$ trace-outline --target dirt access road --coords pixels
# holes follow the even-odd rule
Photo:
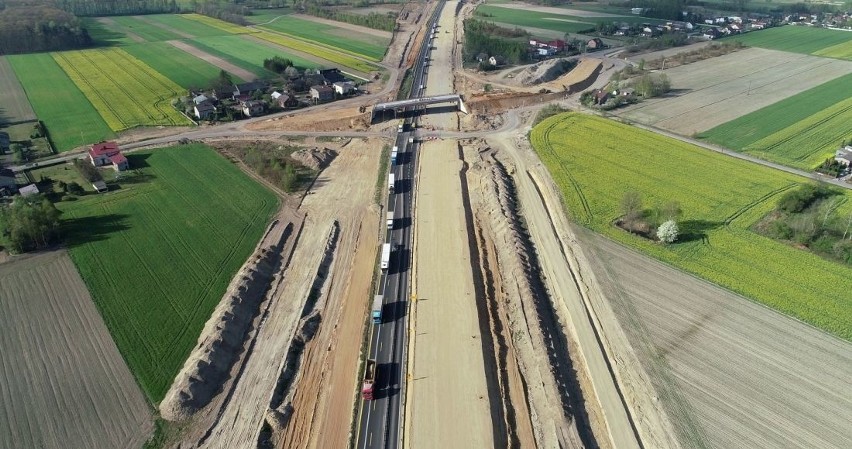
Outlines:
[[[291,444],[297,447],[345,447],[351,420],[353,393],[357,378],[357,347],[369,297],[369,276],[365,284],[358,276],[371,272],[378,237],[376,233],[378,210],[371,205],[381,141],[354,141],[341,147],[339,156],[320,175],[299,208],[306,216],[290,265],[275,289],[267,318],[260,325],[256,342],[230,399],[209,435],[199,447],[224,448],[253,448],[257,446],[261,430],[270,419],[270,408],[275,409],[273,421],[282,428],[275,428],[272,443],[279,440],[281,433],[298,436]],[[299,359],[320,361],[308,365],[313,368],[303,375]],[[373,249],[372,258],[363,256],[364,244]],[[301,346],[305,351],[290,352]]]
[[[125,363],[67,252],[59,250],[33,255],[21,256],[0,265],[0,393],[0,449],[31,448],[139,448],[154,431],[149,405]]]

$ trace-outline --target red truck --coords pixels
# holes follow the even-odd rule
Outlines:
[[[367,359],[366,363],[364,376],[362,388],[361,392],[364,400],[373,400],[373,387],[375,382],[377,365],[375,360],[371,359]]]

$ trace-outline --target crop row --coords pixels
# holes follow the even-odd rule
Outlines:
[[[170,106],[170,100],[180,92],[181,88],[157,72],[119,48],[53,53],[54,59],[89,100],[112,130],[117,131],[144,125],[166,125],[189,124],[188,120]]]
[[[806,169],[811,169],[833,154],[833,152],[852,131],[849,125],[852,121],[852,97],[840,102],[822,111],[757,141],[745,148],[745,152],[772,160]]]
[[[772,210],[780,193],[808,180],[709,151],[672,139],[602,118],[577,114],[565,114],[545,120],[531,131],[531,141],[562,192],[569,214],[579,215],[587,226],[622,243],[847,339],[852,338],[852,269],[754,233],[750,229],[754,222]],[[665,246],[625,232],[612,224],[621,215],[620,200],[628,189],[638,191],[644,199],[645,208],[671,200],[680,202],[684,213],[680,220],[681,237],[675,244]],[[852,213],[852,208],[846,200],[843,213]]]
[[[348,55],[335,50],[331,50],[323,46],[272,32],[262,31],[254,36],[275,44],[310,54],[347,68],[365,73],[377,70],[377,66]]]
[[[852,60],[852,41],[849,41],[842,43],[822,49],[813,53],[814,55],[848,60]]]
[[[365,73],[377,70],[376,66],[353,56],[353,53],[338,49],[332,49],[320,43],[306,39],[292,37],[286,34],[264,30],[259,30],[240,26],[198,14],[188,14],[183,17],[235,34],[245,34],[250,33],[256,37],[284,47],[310,54],[347,68]]]
[[[192,13],[194,14],[186,14],[181,16],[181,17],[208,25],[214,27],[232,34],[248,34],[257,32],[257,30],[243,26],[237,25],[207,16]]]

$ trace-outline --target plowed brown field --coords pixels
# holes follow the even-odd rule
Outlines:
[[[92,300],[87,289],[66,252],[62,250],[22,258],[0,264],[0,388],[0,449],[33,448],[139,448],[152,432],[153,425],[149,407],[113,341]]]

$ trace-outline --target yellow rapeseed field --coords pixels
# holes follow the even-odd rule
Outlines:
[[[569,113],[546,119],[532,130],[531,141],[562,192],[569,213],[576,221],[620,242],[848,340],[852,340],[852,267],[823,259],[811,253],[760,235],[751,230],[752,225],[773,209],[781,193],[810,180],[733,158],[597,116]],[[621,214],[619,205],[624,193],[631,190],[641,193],[646,208],[672,200],[680,201],[684,213],[680,220],[681,238],[673,245],[662,245],[624,231],[613,224]],[[852,213],[852,192],[843,191],[846,199],[839,213]]]
[[[191,121],[171,106],[171,100],[180,94],[183,89],[148,66],[119,48],[96,49],[53,53],[53,58],[83,93],[113,131],[119,131],[138,126],[179,125],[190,125]]]

